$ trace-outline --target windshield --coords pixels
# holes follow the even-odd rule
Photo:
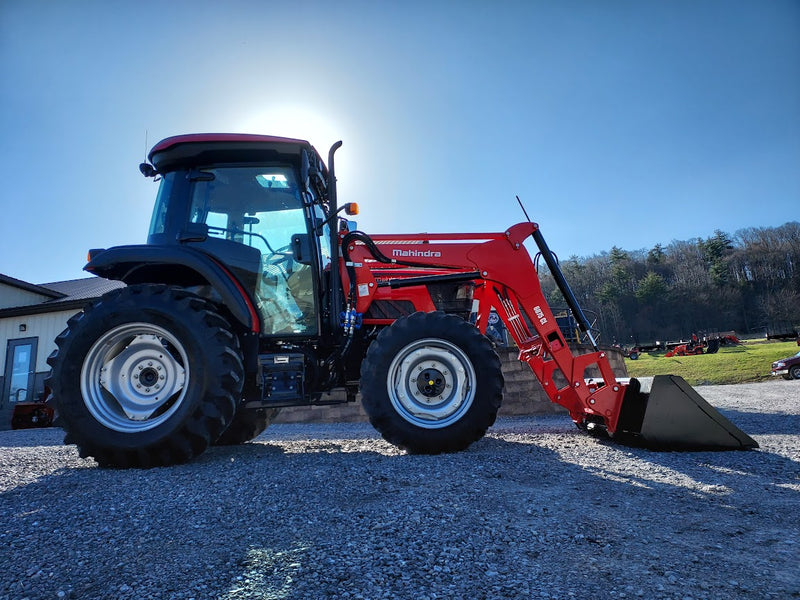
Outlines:
[[[204,169],[193,185],[190,222],[207,224],[209,237],[222,239],[246,245],[258,250],[261,256],[261,271],[255,292],[267,334],[311,333],[316,331],[315,291],[312,266],[294,260],[293,236],[308,234],[306,210],[293,168],[289,166],[249,167],[224,167]]]
[[[258,248],[262,252],[273,252],[289,244],[293,233],[306,232],[302,199],[291,168],[229,167],[203,170],[213,176],[212,181],[201,180],[196,182],[193,190],[190,220],[194,223],[206,223],[209,228],[209,235],[235,241]]]

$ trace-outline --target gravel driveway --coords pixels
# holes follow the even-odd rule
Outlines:
[[[149,470],[100,470],[92,460],[80,459],[74,447],[61,445],[60,430],[0,431],[0,599],[91,599],[400,598],[404,599],[557,598],[636,598],[719,599],[800,597],[800,383],[783,381],[699,388],[702,395],[761,444],[757,451],[660,453],[614,445],[582,435],[565,415],[502,419],[465,453],[437,456],[408,456],[383,441],[365,424],[272,426],[252,444],[215,448],[187,465]]]

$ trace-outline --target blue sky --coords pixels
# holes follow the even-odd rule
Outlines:
[[[337,138],[345,142],[337,157],[340,200],[360,203],[359,228],[368,232],[500,231],[524,218],[514,198],[518,194],[557,254],[587,256],[618,246],[631,250],[753,226],[775,226],[798,218],[800,195],[800,1],[729,0],[493,2],[269,2],[137,2],[2,0],[0,7],[0,172],[3,182],[0,225],[0,273],[37,283],[82,277],[87,248],[144,242],[156,188],[137,171],[147,149],[164,137],[181,133],[222,131],[276,134],[308,139],[324,154]]]

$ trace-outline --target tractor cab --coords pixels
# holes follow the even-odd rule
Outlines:
[[[307,142],[282,138],[228,134],[183,136],[167,139],[157,145],[149,155],[152,165],[142,164],[144,174],[160,175],[160,186],[152,217],[148,245],[176,245],[199,251],[216,259],[232,271],[252,299],[260,321],[260,333],[269,336],[316,336],[320,334],[324,286],[315,285],[331,267],[331,236],[327,216],[327,183],[325,166],[317,153]]]

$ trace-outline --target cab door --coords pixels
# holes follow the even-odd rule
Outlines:
[[[197,248],[219,257],[226,265],[235,259],[234,267],[240,271],[240,277],[254,297],[262,318],[264,334],[279,336],[311,336],[319,333],[319,293],[317,284],[320,242],[311,225],[310,203],[305,202],[292,166],[224,166],[202,169],[202,175],[195,180],[191,192],[190,223],[203,223],[208,229],[208,238],[191,244]],[[312,256],[298,260],[294,245],[298,235],[311,242]]]

